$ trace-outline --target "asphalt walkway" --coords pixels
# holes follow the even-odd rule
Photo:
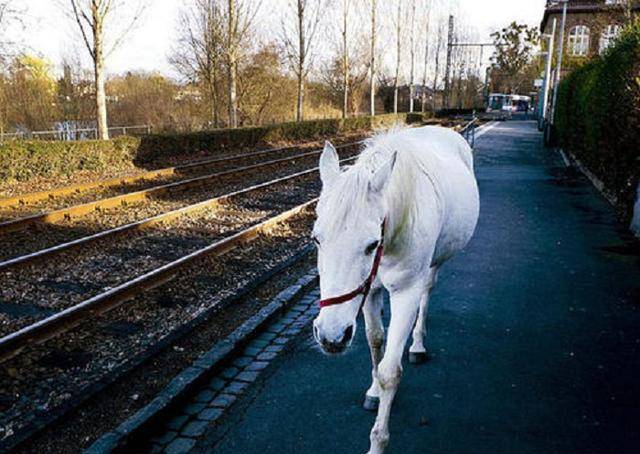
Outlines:
[[[611,209],[587,181],[565,166],[558,155],[544,149],[534,122],[503,122],[478,139],[476,165],[482,204],[480,222],[475,236],[468,248],[444,266],[431,301],[427,345],[433,359],[423,366],[412,366],[405,361],[405,374],[392,412],[390,453],[640,453],[640,257],[633,254]],[[353,347],[344,356],[329,358],[316,349],[309,333],[243,401],[223,425],[202,439],[197,448],[204,452],[256,454],[287,453],[365,453],[374,416],[361,409],[361,402],[370,380],[370,361],[361,321]]]

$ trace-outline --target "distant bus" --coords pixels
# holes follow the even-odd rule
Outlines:
[[[487,112],[509,112],[513,113],[518,112],[528,112],[531,105],[531,97],[527,96],[495,93],[489,95]]]

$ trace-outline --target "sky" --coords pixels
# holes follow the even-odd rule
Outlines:
[[[173,44],[177,40],[176,22],[180,9],[186,0],[149,0],[149,6],[141,22],[127,37],[126,44],[113,53],[107,62],[108,73],[113,74],[135,71],[159,72],[168,76],[177,77],[168,60]],[[86,51],[79,43],[76,29],[73,23],[60,12],[59,3],[65,0],[13,0],[27,12],[26,29],[23,33],[23,42],[31,52],[44,56],[58,67],[62,59],[82,54],[84,63],[88,63]],[[457,3],[466,16],[466,21],[474,24],[483,40],[490,41],[489,34],[493,31],[503,27],[514,21],[535,26],[539,25],[544,9],[545,0],[450,0],[451,6]],[[288,0],[268,0],[270,9],[277,9],[278,3],[284,3]]]

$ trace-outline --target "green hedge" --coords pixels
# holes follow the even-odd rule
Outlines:
[[[249,127],[233,129],[222,129],[192,133],[176,134],[162,134],[150,135],[143,137],[138,156],[137,164],[142,165],[160,160],[178,153],[182,155],[199,155],[216,152],[222,150],[252,148],[280,142],[297,142],[305,140],[313,140],[348,132],[366,131],[398,123],[413,123],[422,121],[422,115],[416,114],[386,114],[373,117],[367,116],[349,118],[345,120],[337,119],[312,120],[298,123],[294,122],[258,127]]]
[[[0,181],[24,181],[37,177],[53,177],[61,175],[67,175],[83,170],[98,171],[108,169],[114,169],[119,170],[133,167],[133,162],[140,143],[140,139],[129,137],[121,137],[108,141],[75,141],[71,142],[53,141],[13,141],[0,143]]]
[[[81,170],[99,171],[113,169],[118,170],[137,167],[157,167],[171,157],[178,155],[182,157],[209,155],[225,150],[239,150],[281,142],[295,142],[320,139],[342,133],[372,130],[399,122],[413,123],[422,121],[423,117],[419,114],[390,114],[371,117],[355,117],[344,120],[334,119],[286,123],[260,127],[215,130],[184,134],[159,134],[140,137],[122,137],[107,141],[77,141],[69,142],[47,141],[13,141],[0,143],[0,181],[25,181],[35,177],[54,177],[60,175],[68,175]]]
[[[562,146],[573,153],[594,173],[603,181],[608,190],[612,191],[621,203],[626,215],[630,215],[640,174],[640,21],[633,26],[628,27],[613,46],[601,57],[596,58],[568,75],[559,87],[556,123],[558,138]]]

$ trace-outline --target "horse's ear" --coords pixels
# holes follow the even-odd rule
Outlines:
[[[370,189],[375,192],[382,192],[388,183],[394,168],[397,156],[397,152],[394,152],[390,158],[377,170],[376,170],[371,179],[369,185]]]
[[[336,180],[340,173],[338,154],[334,146],[327,140],[325,143],[324,149],[320,157],[319,167],[321,180],[324,187],[329,187]]]

